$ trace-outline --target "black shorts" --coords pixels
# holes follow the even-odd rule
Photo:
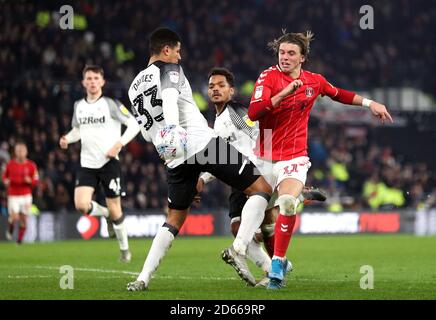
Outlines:
[[[258,171],[248,158],[240,153],[232,146],[226,142],[221,138],[213,138],[204,149],[193,156],[180,165],[172,169],[167,167],[168,197],[168,207],[172,209],[183,210],[189,208],[197,192],[196,187],[200,173],[203,172],[209,172],[218,179],[230,186],[241,191],[245,190],[256,181],[259,177]]]
[[[236,217],[240,217],[244,206],[247,201],[247,195],[243,192],[239,190],[232,188],[232,191],[229,197],[229,217],[232,219]]]
[[[96,169],[81,167],[77,174],[76,183],[76,187],[83,186],[88,186],[92,187],[96,190],[99,185],[101,184],[103,188],[105,196],[108,198],[114,198],[125,195],[122,185],[121,176],[121,169],[120,162],[116,159],[112,159],[103,166],[103,167]]]

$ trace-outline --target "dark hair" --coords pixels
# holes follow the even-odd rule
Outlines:
[[[280,44],[285,43],[290,43],[298,45],[300,48],[301,54],[305,56],[306,61],[310,52],[310,43],[313,39],[314,35],[310,30],[305,33],[286,33],[286,29],[282,30],[283,35],[276,39],[268,43],[268,47],[276,53],[279,51]]]
[[[27,147],[27,145],[24,139],[20,138],[18,138],[15,142],[14,147],[18,145],[23,145]]]
[[[215,67],[211,69],[208,74],[208,78],[209,80],[211,76],[217,75],[221,75],[225,77],[230,86],[230,87],[234,87],[235,78],[232,72],[231,72],[226,68]]]
[[[150,55],[158,55],[164,47],[168,45],[172,48],[176,46],[181,42],[180,36],[175,32],[168,28],[158,28],[152,32],[149,38],[149,49]]]
[[[82,72],[83,78],[85,78],[85,76],[86,72],[90,71],[101,74],[104,79],[104,72],[103,68],[98,65],[85,65],[85,66]]]

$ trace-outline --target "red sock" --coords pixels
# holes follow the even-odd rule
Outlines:
[[[270,257],[272,258],[274,254],[274,248],[275,238],[274,233],[272,236],[268,237],[269,238],[264,237],[264,245],[267,252]]]
[[[24,227],[20,226],[18,236],[17,242],[20,243],[22,242],[26,229],[26,227]]]
[[[10,234],[13,234],[14,230],[14,222],[9,222],[8,230]]]
[[[276,222],[275,229],[275,236],[274,255],[280,257],[284,257],[286,254],[292,234],[296,219],[296,215],[286,216],[282,214],[279,214]]]

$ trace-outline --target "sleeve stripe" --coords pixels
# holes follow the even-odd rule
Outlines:
[[[245,122],[242,117],[244,116],[239,113],[232,108],[233,107],[228,107],[229,111],[230,118],[237,129],[241,130],[253,139],[255,138],[255,133],[253,129],[245,123]]]

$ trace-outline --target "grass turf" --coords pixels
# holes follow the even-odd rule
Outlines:
[[[130,264],[119,264],[117,245],[113,240],[72,241],[18,245],[12,243],[0,243],[0,300],[13,299],[171,299],[217,299],[221,300],[256,299],[260,300],[297,299],[436,299],[436,237],[417,237],[405,235],[357,235],[353,236],[294,236],[288,255],[294,265],[294,270],[288,277],[288,286],[278,291],[247,287],[237,276],[233,269],[220,259],[220,251],[231,243],[231,238],[178,238],[168,252],[146,292],[126,292],[126,282],[133,281],[140,270],[151,243],[150,239],[129,240],[133,258]],[[372,266],[374,271],[374,290],[364,290],[360,288],[360,268],[364,265]],[[59,270],[64,264],[74,267],[74,290],[62,290],[59,284],[63,274]],[[263,273],[251,264],[254,275],[259,279]]]

